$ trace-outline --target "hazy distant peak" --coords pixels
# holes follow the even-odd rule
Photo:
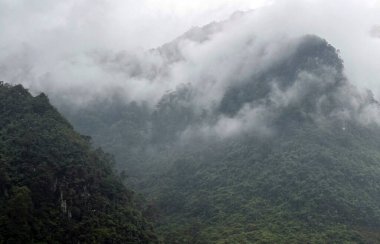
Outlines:
[[[241,19],[245,17],[253,12],[253,9],[248,11],[237,11],[232,14],[228,19],[221,21],[215,21],[200,27],[198,26],[193,27],[172,41],[163,45],[154,50],[157,51],[170,62],[180,61],[184,57],[182,57],[179,45],[185,41],[189,41],[197,43],[202,43],[211,39],[213,35],[221,32],[225,29],[226,25],[230,24],[233,22],[237,22]]]

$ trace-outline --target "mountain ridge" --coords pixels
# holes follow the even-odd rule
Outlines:
[[[229,20],[220,24],[216,23],[189,31],[175,40],[151,52],[164,53],[163,69],[154,67],[152,72],[173,82],[173,77],[183,78],[184,83],[174,80],[179,85],[163,94],[153,105],[147,101],[129,101],[120,93],[76,110],[64,105],[59,108],[80,132],[93,136],[96,143],[115,155],[119,169],[128,172],[127,182],[149,199],[151,209],[156,209],[156,226],[165,243],[379,243],[380,210],[377,203],[379,199],[380,149],[379,105],[370,92],[357,89],[345,75],[344,64],[337,49],[320,37],[311,35],[297,37],[259,36],[252,31],[231,39],[231,34],[238,34]],[[184,72],[183,76],[175,76],[179,71]]]
[[[93,150],[88,137],[77,134],[70,125],[49,102],[47,96],[43,94],[33,97],[20,85],[12,86],[1,82],[0,87],[1,118],[0,143],[0,243],[56,243],[60,242],[71,243],[88,243],[92,242],[105,243],[159,243],[152,228],[139,209],[131,191],[126,189],[119,178],[114,174],[112,157],[104,153],[101,149]]]

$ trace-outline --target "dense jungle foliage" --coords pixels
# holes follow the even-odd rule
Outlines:
[[[153,231],[152,227],[143,216],[136,203],[133,192],[125,188],[119,177],[113,173],[113,158],[100,149],[92,150],[89,137],[80,135],[74,131],[71,125],[51,106],[47,97],[43,94],[34,97],[20,85],[12,86],[1,82],[0,87],[0,243],[158,243],[157,238]]]

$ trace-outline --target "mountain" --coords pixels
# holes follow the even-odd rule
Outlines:
[[[12,86],[1,82],[0,87],[0,194],[0,243],[159,243],[152,228],[143,215],[135,199],[133,192],[125,188],[119,176],[115,175],[113,168],[113,158],[99,149],[92,149],[89,137],[80,135],[74,131],[72,126],[50,104],[46,95],[42,94],[34,97],[20,85]]]
[[[172,42],[152,51],[163,56],[165,62],[160,74],[191,71],[190,78],[195,82],[185,83],[164,94],[154,106],[145,101],[130,101],[117,94],[101,99],[78,109],[61,103],[58,107],[80,132],[94,137],[95,143],[115,155],[118,169],[127,172],[127,182],[149,200],[148,214],[156,221],[156,226],[165,243],[380,243],[380,150],[379,104],[369,91],[361,91],[352,85],[344,73],[344,64],[338,51],[324,39],[314,35],[277,39],[237,33],[239,18],[250,18],[240,13],[228,21],[195,28]],[[190,50],[198,53],[189,56]],[[233,35],[239,36],[232,40]]]
[[[226,20],[218,22],[213,22],[201,27],[197,26],[194,27],[172,41],[161,46],[155,49],[152,49],[150,52],[159,54],[165,61],[165,63],[174,63],[183,60],[184,58],[181,48],[181,45],[185,42],[203,43],[213,38],[214,35],[222,32],[228,26],[232,26],[238,24],[238,22],[250,15],[254,11],[237,11],[234,13]]]

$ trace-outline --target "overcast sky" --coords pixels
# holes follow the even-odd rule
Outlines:
[[[62,1],[51,0],[0,0],[0,25],[3,37],[2,43],[6,44],[10,42],[31,42],[37,39],[57,38],[68,33],[76,35],[65,41],[65,45],[73,41],[77,47],[79,41],[92,41],[84,44],[91,46],[101,45],[102,47],[119,48],[153,48],[173,39],[193,26],[205,25],[209,22],[223,20],[237,10],[243,10],[253,9],[271,3],[266,0],[165,0],[69,0]]]
[[[1,32],[0,49],[0,79],[17,83],[22,82],[28,86],[27,80],[39,80],[60,75],[64,77],[55,83],[52,77],[50,82],[37,83],[53,87],[63,83],[72,84],[90,76],[94,81],[96,73],[88,70],[70,75],[71,70],[61,68],[67,66],[67,59],[72,65],[80,54],[99,49],[117,52],[124,50],[145,50],[159,46],[173,39],[194,26],[201,26],[213,21],[218,21],[228,18],[234,11],[254,9],[258,12],[261,28],[285,33],[289,35],[316,34],[326,39],[340,50],[346,66],[346,72],[351,80],[358,86],[372,89],[378,99],[380,96],[380,1],[376,0],[337,0],[333,1],[323,0],[207,0],[96,0],[0,0],[0,28]],[[45,86],[37,89],[45,90]],[[62,65],[63,58],[66,62]]]

